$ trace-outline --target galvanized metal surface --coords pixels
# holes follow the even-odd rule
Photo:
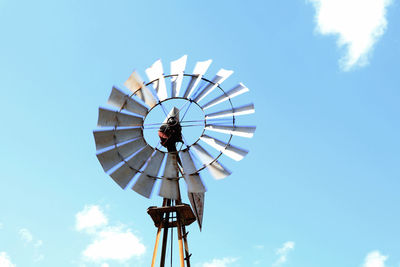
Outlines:
[[[135,70],[130,76],[126,82],[125,81],[124,85],[147,104],[150,108],[154,107],[157,103],[158,102],[151,91],[150,89],[145,86],[143,81],[140,76]]]
[[[207,169],[210,173],[215,179],[222,179],[230,175],[231,173],[228,169],[223,166],[208,153],[201,145],[197,144],[196,144],[191,147],[196,153],[201,162],[205,165]]]
[[[110,177],[123,189],[127,188],[126,187],[133,178],[137,173],[138,171],[131,168],[129,166],[127,163],[124,163],[123,165],[112,173],[111,172]]]
[[[225,117],[236,116],[245,115],[250,114],[255,112],[254,104],[247,104],[249,105],[239,106],[241,107],[236,107],[233,109],[228,109],[212,113],[206,114],[205,118],[208,119],[213,119]]]
[[[201,107],[204,109],[204,110],[223,102],[233,98],[244,93],[249,91],[249,90],[244,84],[240,83],[237,86],[228,91],[224,93],[220,96],[210,101]]]
[[[159,195],[166,198],[171,199],[177,200],[179,198],[178,171],[177,158],[177,154],[175,153],[168,153],[166,163],[159,193]]]
[[[249,138],[253,137],[256,127],[252,126],[224,126],[211,124],[207,124],[205,127],[206,130],[228,134]]]
[[[176,179],[163,178],[161,184],[160,190],[159,192],[159,196],[166,198],[175,200],[179,199],[179,195],[178,180]]]
[[[203,193],[192,193],[188,192],[188,197],[192,207],[198,223],[200,230],[202,229],[203,214],[204,208],[204,204],[205,194]]]
[[[211,164],[207,166],[207,169],[215,179],[220,180],[218,179],[223,179],[229,176],[232,172],[222,165],[217,161],[216,161]]]
[[[102,127],[111,126],[139,126],[143,125],[143,118],[114,111],[106,109],[100,107],[99,109],[98,126],[104,126]]]
[[[137,71],[134,71],[125,82],[124,84],[132,93],[136,93],[138,97],[144,100],[144,98],[141,92],[137,92],[144,84],[144,83]]]
[[[183,79],[183,76],[186,64],[187,59],[187,55],[185,55],[180,58],[176,60],[171,62],[170,67],[171,73],[172,75],[177,74],[177,76],[175,76],[171,77],[171,83],[172,81],[171,88],[172,89],[171,96],[174,97],[179,96],[182,83]]]
[[[138,128],[124,129],[120,129],[98,130],[93,132],[95,140],[97,150],[103,149],[112,146],[116,144],[143,136],[143,133],[141,128],[137,127]]]
[[[188,150],[184,150],[179,153],[179,154],[184,172],[183,176],[187,185],[188,191],[188,192],[197,193],[202,193],[206,192],[206,189],[202,180],[200,176],[197,172],[197,170],[194,163]]]
[[[148,145],[147,144],[144,148],[127,161],[127,162],[131,168],[133,168],[137,170],[139,170],[150,157],[154,151],[154,149]]]
[[[230,70],[220,69],[214,78],[213,77],[212,83],[208,83],[196,97],[194,100],[194,101],[199,102],[210,93],[218,86],[230,76],[230,75],[234,72]]]
[[[148,112],[148,109],[144,106],[130,97],[131,96],[127,95],[115,87],[113,87],[112,91],[108,100],[108,104],[109,104],[119,109],[123,109],[128,111],[142,116],[146,116]]]
[[[248,150],[243,149],[224,142],[218,139],[209,136],[204,134],[204,135],[200,137],[200,139],[214,148],[219,151],[223,153],[233,159],[237,161],[241,160],[248,154]]]
[[[148,164],[143,171],[139,176],[136,182],[132,188],[134,191],[145,197],[150,198],[156,179],[155,177],[156,177],[160,169],[165,153],[162,152],[157,150],[153,156],[151,158]]]
[[[150,81],[154,81],[152,85],[157,93],[159,100],[161,101],[169,97],[168,96],[165,80],[163,74],[164,73],[162,63],[160,59],[159,59],[150,67],[145,70],[146,74],[149,80]]]
[[[192,76],[187,88],[185,91],[184,96],[185,98],[189,98],[197,87],[202,77],[205,73],[209,67],[212,61],[213,60],[206,60],[208,61],[197,62],[194,69],[193,74],[196,76]]]
[[[172,152],[167,154],[167,157],[164,171],[163,178],[173,178],[175,179],[180,176],[178,176],[178,175],[177,155],[178,154]]]
[[[150,156],[153,151],[153,149],[148,146],[147,146],[139,152],[133,157],[112,173],[110,175],[113,179],[121,188],[125,189],[126,187],[133,178],[138,172],[143,165]]]
[[[197,174],[192,174],[184,175],[184,178],[187,185],[188,191],[188,192],[195,193],[203,193],[207,191],[205,186],[200,176],[200,174],[196,173]]]
[[[180,151],[179,154],[184,172],[184,174],[188,175],[197,173],[197,169],[190,154],[189,150],[182,150],[184,151]]]
[[[144,139],[141,137],[134,140],[100,153],[97,156],[100,162],[103,167],[104,171],[107,171],[119,163],[124,159],[128,157],[142,148],[146,146]]]
[[[200,161],[203,165],[209,165],[213,160],[214,162],[214,157],[209,154],[200,144],[196,143],[190,147],[190,150],[195,152],[195,154]]]
[[[164,118],[163,124],[166,124],[169,118],[171,117],[175,117],[178,122],[180,119],[180,112],[179,108],[175,107],[173,107],[169,112],[165,119]]]

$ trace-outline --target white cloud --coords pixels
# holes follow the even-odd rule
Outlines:
[[[225,267],[229,266],[228,264],[236,262],[239,259],[230,257],[224,257],[226,258],[218,259],[213,259],[212,261],[204,263],[200,266],[205,267]]]
[[[33,236],[29,230],[25,228],[23,228],[19,230],[19,233],[20,237],[26,244],[32,242],[33,240]]]
[[[0,266],[3,267],[15,267],[16,265],[12,263],[10,258],[7,254],[6,252],[0,252]]]
[[[104,226],[108,224],[108,220],[99,206],[95,205],[91,205],[89,206],[85,206],[84,209],[76,214],[76,224],[75,226],[77,231],[86,230],[91,231],[98,227]]]
[[[114,260],[125,261],[131,259],[132,257],[139,256],[145,253],[146,248],[145,247],[136,236],[132,233],[130,229],[125,230],[121,227],[108,227],[96,233],[96,236],[93,242],[83,251],[83,255],[87,260],[96,262],[99,261],[110,260]]]
[[[39,240],[35,242],[34,247],[38,248],[39,247],[43,245],[43,241],[41,240]]]
[[[385,261],[386,261],[388,257],[383,255],[378,251],[373,251],[369,253],[368,253],[365,259],[363,267],[385,267]]]
[[[3,229],[3,223],[0,222],[0,230]]]
[[[278,257],[278,258],[273,265],[276,266],[278,266],[286,262],[287,261],[287,257],[289,252],[294,249],[295,243],[292,241],[287,241],[289,242],[285,242],[281,248],[277,249],[276,254]]]
[[[133,234],[132,230],[123,225],[115,226],[110,226],[107,217],[99,206],[85,206],[84,210],[80,212],[76,215],[76,230],[83,231],[92,236],[92,241],[82,253],[83,259],[86,261],[99,263],[103,264],[101,266],[107,267],[109,265],[104,261],[115,260],[122,262],[132,259],[134,257],[138,257],[144,254],[146,250],[146,248],[141,242],[139,238]]]
[[[342,69],[346,71],[356,66],[365,66],[368,62],[368,57],[371,52],[374,45],[384,33],[387,27],[386,12],[387,7],[391,4],[392,0],[307,0],[313,3],[316,10],[316,28],[318,32],[324,35],[338,35],[337,46],[346,48],[346,54],[340,61]]]

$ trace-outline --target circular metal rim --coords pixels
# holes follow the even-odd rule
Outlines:
[[[198,143],[202,139],[200,139],[204,134],[207,125],[207,121],[204,110],[197,102],[192,99],[183,97],[171,97],[160,101],[156,94],[155,96],[158,101],[157,104],[150,108],[147,113],[143,118],[143,123],[150,112],[157,106],[168,100],[175,99],[183,99],[191,102],[196,104],[203,112],[204,116],[204,127],[202,133],[198,139],[192,144],[188,146],[184,149],[176,152],[165,152],[153,147],[149,144],[147,142],[143,134],[143,126],[144,125],[140,126],[142,133],[143,140],[146,142],[144,143],[153,149],[153,150],[157,150],[165,154],[171,153],[175,153],[177,154],[181,151],[189,150],[190,147]],[[117,153],[123,163],[124,162],[131,169],[138,173],[144,173],[144,172],[136,169],[130,166],[123,156],[119,153],[116,138],[115,132],[118,127],[118,121],[114,128],[114,146],[117,150]],[[236,128],[234,110],[233,104],[229,96],[221,86],[217,83],[217,88],[227,97],[232,111],[232,128]],[[224,153],[220,151],[218,155],[209,163],[205,164],[192,174],[199,174],[203,170],[218,160]],[[178,74],[171,74],[169,75],[163,75],[163,78],[166,79],[172,77],[180,75]],[[224,149],[225,149],[229,146],[233,136],[231,133],[229,138]],[[183,76],[190,77],[199,77],[199,75],[193,74],[185,74],[184,72]],[[159,80],[160,79],[156,79],[144,84],[146,87]],[[130,98],[138,92],[143,87],[141,87],[131,94],[126,96]],[[147,176],[154,179],[163,179],[163,177],[153,176],[149,175],[145,173]],[[215,83],[207,79],[202,76],[201,79],[207,82],[215,85]],[[126,99],[125,102],[121,107],[117,113],[121,113],[126,103]],[[178,180],[184,176],[180,176],[175,179]]]
[[[203,112],[204,120],[203,118],[204,123],[202,124],[204,124],[201,135],[200,136],[196,141],[189,145],[185,145],[188,147],[189,147],[195,144],[199,141],[201,136],[203,136],[203,135],[205,131],[206,121],[204,109],[202,109],[200,105],[196,102],[191,99],[183,97],[170,97],[158,102],[158,103],[148,110],[148,112],[145,117],[144,115],[143,122],[144,122],[152,110],[158,106],[161,106],[162,104],[163,103],[170,100],[178,99],[185,100],[191,103],[195,103],[201,110]],[[159,149],[150,145],[146,140],[145,137],[144,139],[146,142],[146,144],[153,148],[155,150],[157,150],[163,153],[171,153],[173,152],[168,152],[162,151]],[[186,150],[184,149],[176,152],[178,153],[181,151],[182,151]],[[142,129],[143,131],[143,126]]]

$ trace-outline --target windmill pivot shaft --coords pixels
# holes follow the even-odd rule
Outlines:
[[[191,224],[197,220],[192,210],[188,204],[180,204],[175,206],[153,207],[149,207],[147,212],[151,217],[154,223],[157,228],[162,224],[162,228],[169,228],[178,227],[178,223],[177,219],[172,221],[166,222],[164,218],[167,213],[176,212],[176,218],[179,218],[181,226],[186,226]]]

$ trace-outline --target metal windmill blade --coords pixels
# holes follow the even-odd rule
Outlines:
[[[230,144],[228,144],[218,139],[209,136],[205,134],[200,137],[200,139],[214,148],[219,151],[220,151],[229,157],[237,161],[241,160],[247,155],[248,151],[248,150],[243,149]]]
[[[179,59],[171,62],[171,74],[174,75],[178,75],[176,76],[172,76],[172,81],[171,79],[172,85],[171,84],[172,89],[171,96],[175,97],[179,96],[182,83],[183,79],[183,77],[187,59],[187,55],[184,55]]]
[[[201,80],[203,76],[209,67],[212,61],[213,60],[206,60],[208,61],[198,62],[197,62],[195,67],[189,83],[187,88],[186,89],[184,94],[184,98],[190,98],[192,94],[197,87]]]
[[[149,88],[147,88],[140,76],[135,70],[129,77],[127,81],[125,81],[124,85],[134,94],[144,101],[150,108],[154,107],[157,103],[158,101]]]
[[[206,190],[205,186],[196,168],[188,149],[183,151],[180,151],[179,155],[181,159],[182,163],[183,171],[183,175],[187,185],[188,191],[188,197],[191,204],[199,226],[201,231],[202,226],[204,203],[204,197]]]
[[[207,103],[201,106],[205,110],[211,107],[234,98],[235,97],[240,95],[249,91],[249,90],[246,86],[241,83],[239,84],[230,90],[221,94],[217,97],[213,99]]]
[[[107,103],[119,109],[122,109],[142,116],[146,116],[148,112],[148,109],[143,105],[120,90],[115,87],[113,87],[111,94]]]
[[[99,108],[98,124],[99,128],[93,132],[97,151],[97,156],[105,172],[123,189],[129,187],[134,191],[148,199],[159,186],[158,196],[181,204],[181,192],[180,179],[185,180],[188,198],[191,204],[193,212],[201,228],[203,219],[204,201],[206,191],[204,169],[215,179],[224,179],[232,173],[225,165],[225,157],[237,161],[241,160],[248,154],[248,150],[232,144],[236,137],[252,138],[256,128],[252,126],[238,125],[238,118],[242,118],[255,112],[253,103],[236,105],[231,100],[250,90],[241,83],[226,91],[221,87],[234,71],[220,69],[212,79],[204,78],[212,60],[196,62],[192,73],[185,73],[187,56],[185,55],[170,63],[170,74],[166,74],[162,61],[158,60],[145,71],[148,81],[143,81],[138,72],[134,71],[124,84],[128,91],[113,86],[107,103],[111,108]]]
[[[197,95],[194,100],[194,101],[198,102],[202,100],[204,98],[210,93],[218,86],[230,76],[233,72],[234,71],[229,70],[221,69],[216,75],[211,82],[206,85]]]
[[[164,158],[164,153],[160,152],[161,151],[156,151],[154,155],[151,157],[149,162],[145,169],[143,171],[138,178],[132,189],[139,194],[148,198],[150,198],[150,196],[153,190],[158,172],[161,167],[162,162]]]
[[[157,93],[158,97],[161,101],[166,99],[168,97],[166,85],[165,81],[164,76],[163,68],[161,60],[159,59],[150,67],[146,69],[146,73],[149,80],[154,82],[152,84],[154,88]]]
[[[179,187],[178,182],[179,172],[177,160],[177,154],[175,153],[168,153],[167,158],[166,165],[165,167],[160,189],[159,194],[161,196],[168,199],[178,200],[179,198]]]

